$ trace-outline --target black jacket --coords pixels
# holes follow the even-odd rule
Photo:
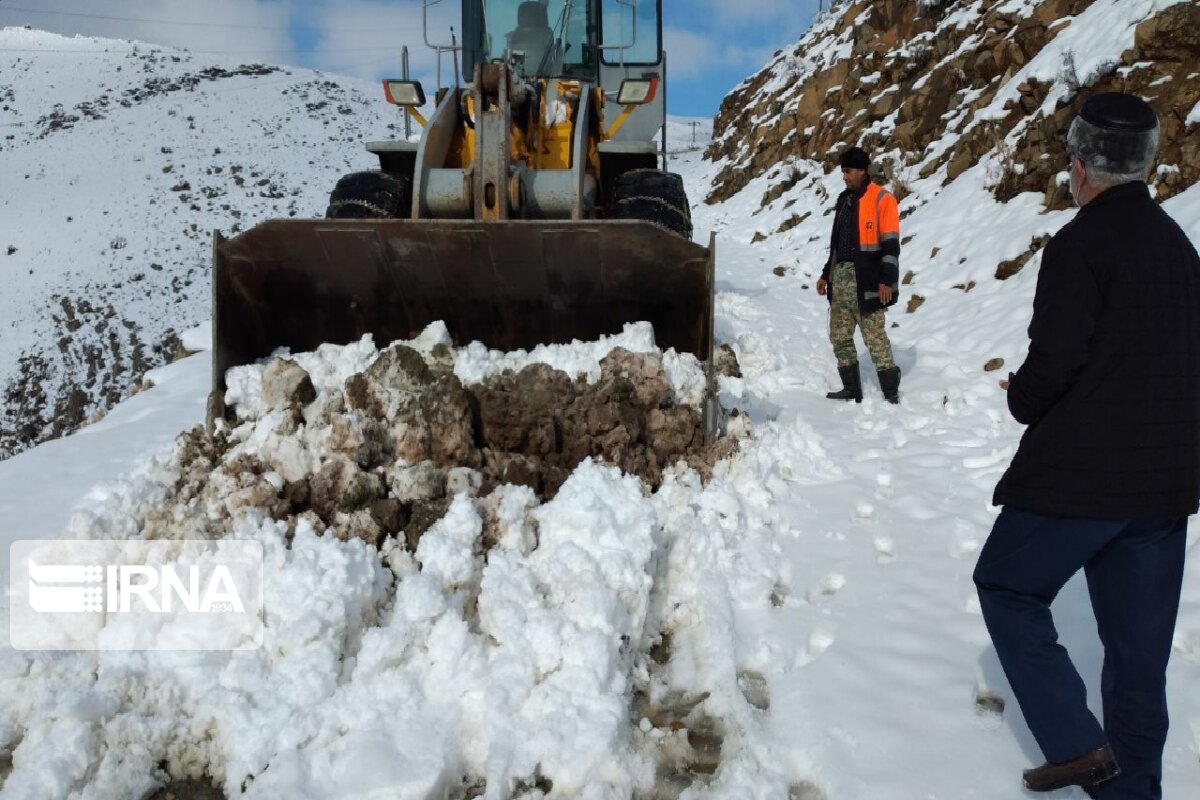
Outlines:
[[[1200,497],[1200,257],[1181,229],[1151,198],[1144,182],[1111,187],[1087,204],[1046,246],[1037,283],[1027,359],[1012,378],[1007,398],[1013,417],[1029,426],[1009,468],[997,485],[993,502],[1051,515],[1092,518],[1160,518],[1194,514]]]
[[[860,312],[864,314],[895,305],[899,298],[899,260],[900,251],[899,226],[895,198],[878,186],[865,185],[860,191],[845,189],[836,199],[834,219],[832,228],[830,253],[821,275],[829,284],[831,277],[831,268],[838,260],[839,236],[848,230],[853,244],[851,257],[854,262]],[[869,188],[878,192],[877,198],[889,202],[893,230],[880,237],[880,241],[875,251],[865,251],[859,244],[859,213],[868,213],[882,227],[878,206],[860,212],[860,205]],[[892,289],[892,299],[886,306],[879,301],[879,284],[889,284]],[[828,302],[833,303],[833,290],[831,284],[826,294]]]

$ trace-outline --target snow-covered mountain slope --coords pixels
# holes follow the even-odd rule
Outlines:
[[[1100,90],[1140,93],[1158,110],[1162,127],[1162,147],[1154,183],[1161,200],[1175,195],[1200,179],[1200,83],[1200,5],[1181,0],[836,0],[794,47],[779,51],[771,62],[736,88],[722,103],[710,157],[724,162],[712,189],[712,200],[727,198],[758,177],[771,175],[761,205],[787,200],[804,176],[830,168],[843,148],[860,143],[874,154],[884,177],[904,194],[923,186],[927,196],[977,165],[986,167],[986,185],[1000,201],[1027,191],[1042,195],[1049,210],[1070,206],[1063,176],[1065,128],[1085,97]]]
[[[213,230],[233,232],[273,217],[322,216],[332,184],[345,172],[375,166],[363,142],[398,135],[403,127],[375,84],[302,70],[237,62],[133,42],[61,36],[22,28],[0,29],[0,264],[5,288],[0,294],[0,458],[70,430],[132,392],[146,370],[178,354],[178,333],[209,317],[209,276]]]

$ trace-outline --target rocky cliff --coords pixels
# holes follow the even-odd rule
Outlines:
[[[760,204],[765,206],[800,182],[813,169],[831,170],[841,149],[859,143],[875,156],[881,180],[903,197],[913,181],[935,179],[946,185],[986,157],[996,161],[989,188],[1001,202],[1024,192],[1044,193],[1046,209],[1063,209],[1071,203],[1064,179],[1066,127],[1084,100],[1093,93],[1115,90],[1138,93],[1159,112],[1163,133],[1158,165],[1151,178],[1160,199],[1172,197],[1200,179],[1200,3],[1175,0],[836,0],[794,47],[780,51],[765,68],[739,85],[722,103],[707,158],[721,164],[707,201],[728,200],[755,179],[775,172]]]

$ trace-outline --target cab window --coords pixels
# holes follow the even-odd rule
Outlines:
[[[484,2],[484,53],[488,60],[501,59],[508,49],[525,53],[525,62],[521,71],[526,75],[589,77],[595,72],[594,49],[588,41],[589,19],[588,3],[583,0],[511,0],[507,1]]]
[[[631,0],[601,0],[601,27],[602,43],[606,49],[602,50],[602,59],[605,64],[654,65],[661,62],[661,28],[660,3],[656,0],[636,0],[636,12]],[[618,45],[630,45],[621,49],[613,49]]]

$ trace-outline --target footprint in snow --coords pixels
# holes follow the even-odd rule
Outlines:
[[[967,538],[965,539],[957,539],[950,544],[949,548],[949,554],[953,559],[974,558],[978,553],[981,546],[981,542],[975,539]]]
[[[1006,703],[1004,697],[985,686],[977,686],[975,698],[975,715],[985,728],[992,729],[1000,727]]]
[[[957,519],[954,524],[952,533],[949,538],[948,547],[948,553],[951,558],[958,559],[975,559],[986,537],[986,530],[977,524],[961,519]]]
[[[766,711],[770,709],[770,701],[767,680],[762,673],[752,670],[743,670],[738,673],[738,684],[743,696],[750,705],[759,710]]]
[[[894,549],[894,542],[890,537],[878,536],[873,541],[874,548],[877,554],[877,563],[884,564],[888,564],[894,561],[897,557]]]
[[[1200,665],[1200,639],[1192,638],[1183,633],[1177,631],[1174,636],[1172,644],[1172,652],[1178,654],[1191,663]]]
[[[832,625],[820,624],[810,633],[804,646],[797,655],[796,662],[796,667],[804,667],[816,661],[834,642],[836,637]]]
[[[789,787],[788,800],[827,800],[827,796],[820,786],[815,783],[808,781],[802,781]]]
[[[967,598],[964,604],[964,610],[965,612],[974,616],[982,616],[980,601],[979,602],[978,593],[972,592]]]
[[[823,597],[829,597],[837,594],[844,586],[847,580],[844,574],[837,573],[830,573],[823,578],[817,585],[809,590],[807,594],[807,599],[811,602],[817,602]]]

